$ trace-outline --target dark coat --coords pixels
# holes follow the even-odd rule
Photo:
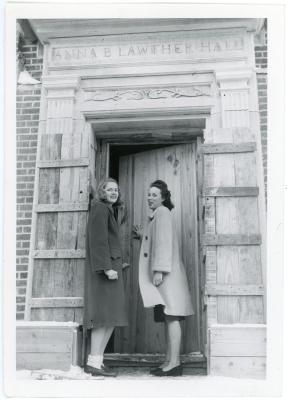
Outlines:
[[[113,207],[101,201],[97,201],[93,205],[90,211],[87,227],[86,246],[85,285],[84,302],[84,327],[87,329],[100,326],[105,326],[109,327],[118,326],[124,326],[128,325],[125,296],[122,273],[122,255],[120,242],[118,225],[115,218]],[[103,270],[113,269],[118,272],[118,280],[109,280]]]

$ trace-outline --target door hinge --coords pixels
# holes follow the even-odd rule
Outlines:
[[[202,220],[204,220],[205,216],[205,205],[203,205],[202,210]]]

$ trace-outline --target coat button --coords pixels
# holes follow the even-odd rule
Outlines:
[[[144,253],[144,257],[148,257],[148,253]]]
[[[145,239],[148,240],[148,236],[145,236]]]

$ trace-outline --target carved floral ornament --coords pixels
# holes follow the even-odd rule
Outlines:
[[[106,91],[97,90],[92,92],[88,92],[91,97],[88,98],[84,101],[106,101],[113,100],[111,101],[130,100],[159,99],[177,98],[181,98],[183,97],[187,98],[203,96],[210,96],[210,86],[190,86],[192,87],[177,88],[179,87],[159,88],[153,88],[121,90],[104,90]]]

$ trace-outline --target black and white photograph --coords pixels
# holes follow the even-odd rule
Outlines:
[[[274,18],[263,12],[242,16],[234,9],[232,15],[180,13],[168,16],[164,13],[131,15],[115,11],[103,16],[92,11],[69,17],[69,12],[47,13],[42,5],[40,18],[35,12],[11,10],[9,31],[13,31],[13,46],[15,65],[12,122],[15,150],[15,246],[12,282],[15,287],[13,305],[8,312],[14,321],[15,354],[13,379],[18,388],[38,386],[57,382],[76,394],[99,396],[119,396],[124,383],[127,396],[182,396],[207,395],[207,390],[236,395],[254,395],[266,386],[273,367],[269,369],[268,344],[274,329],[269,328],[269,272],[277,266],[268,262],[268,234],[267,215],[273,201],[269,197],[269,132],[269,40]],[[273,139],[279,148],[283,132],[272,130]],[[283,269],[278,255],[278,279]],[[55,385],[49,396],[59,394]],[[136,385],[146,385],[141,393]],[[276,378],[280,381],[280,362]],[[276,232],[282,236],[282,225]],[[282,338],[279,331],[277,346]]]

